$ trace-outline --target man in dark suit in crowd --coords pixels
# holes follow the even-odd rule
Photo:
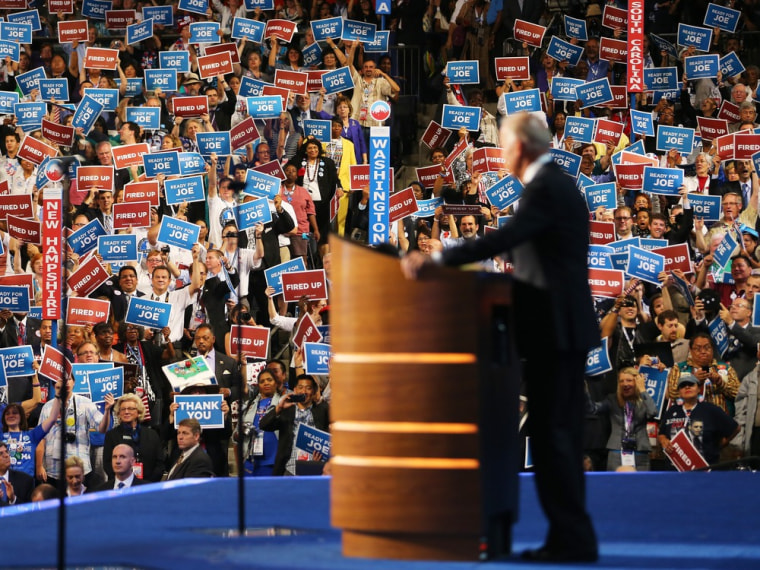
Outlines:
[[[143,292],[137,290],[138,279],[135,267],[128,265],[123,265],[118,272],[118,277],[112,277],[101,285],[92,295],[94,297],[106,296],[111,302],[115,321],[122,322],[126,316],[127,311],[130,299],[134,296],[140,297],[145,296]]]
[[[111,456],[111,464],[113,472],[113,476],[104,483],[92,489],[87,489],[86,493],[110,490],[120,490],[145,484],[143,480],[137,477],[133,469],[136,460],[134,449],[131,445],[125,444],[119,444],[114,447]]]
[[[549,151],[551,138],[545,122],[527,113],[508,117],[502,126],[502,146],[508,170],[523,182],[524,189],[517,212],[508,224],[478,240],[466,242],[461,246],[434,253],[431,259],[416,251],[403,259],[402,268],[408,278],[416,278],[423,266],[431,261],[452,266],[458,266],[509,251],[514,264],[514,312],[518,351],[524,362],[523,373],[527,391],[529,415],[528,424],[539,498],[550,525],[544,547],[524,552],[523,558],[539,561],[594,561],[599,557],[595,531],[585,507],[585,484],[583,466],[584,371],[587,351],[599,344],[599,333],[593,309],[587,274],[587,255],[589,239],[588,210],[572,179],[553,163]]]
[[[236,400],[240,382],[240,374],[236,360],[215,349],[215,344],[216,338],[210,325],[204,324],[196,328],[195,339],[196,347],[198,351],[198,355],[206,357],[209,368],[213,370],[222,394],[228,402]]]
[[[210,458],[200,446],[201,427],[198,421],[194,419],[184,419],[179,422],[177,433],[177,445],[180,451],[180,455],[169,472],[167,479],[172,480],[187,478],[202,477],[214,477],[212,462]]]
[[[4,506],[20,504],[30,502],[31,494],[34,487],[34,481],[32,477],[23,472],[10,469],[11,462],[7,444],[0,441],[0,507]]]

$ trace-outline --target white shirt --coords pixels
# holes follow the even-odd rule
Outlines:
[[[116,479],[113,488],[116,490],[120,490],[125,488],[129,488],[132,486],[135,476],[134,472],[131,472],[130,476],[126,479],[122,481]],[[119,485],[123,483],[123,485],[120,489]]]

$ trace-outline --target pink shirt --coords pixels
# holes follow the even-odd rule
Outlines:
[[[309,223],[308,216],[316,214],[314,203],[308,191],[303,186],[294,185],[292,189],[288,190],[283,183],[280,194],[282,197],[283,201],[287,201],[294,209],[296,216],[296,225],[299,232],[309,232],[311,228]]]

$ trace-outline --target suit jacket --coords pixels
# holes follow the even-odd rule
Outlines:
[[[212,461],[206,453],[201,447],[197,447],[190,456],[185,459],[182,464],[178,466],[168,478],[168,480],[173,480],[186,478],[201,477],[209,478],[214,476]]]
[[[534,257],[543,272],[547,290],[535,288],[532,284],[515,281],[515,315],[518,327],[547,327],[556,334],[555,345],[559,350],[585,352],[599,344],[599,331],[594,312],[587,272],[587,255],[589,240],[588,210],[582,196],[577,190],[572,179],[555,164],[550,162],[540,167],[535,177],[525,186],[520,207],[509,223],[477,240],[468,240],[461,246],[445,250],[442,255],[445,265],[460,265],[488,258],[527,243],[532,244]],[[540,350],[537,336],[522,334],[524,346],[518,346],[523,353],[526,349]],[[542,322],[539,314],[545,314],[552,322]]]
[[[237,360],[215,349],[215,369],[214,371],[217,382],[220,387],[231,389],[231,395],[227,400],[231,402],[237,400],[240,387],[241,376],[238,367]]]
[[[146,482],[159,482],[163,474],[165,465],[163,448],[161,440],[157,432],[147,426],[140,426],[140,432],[139,445],[135,445],[131,437],[127,435],[121,424],[108,431],[105,435],[103,450],[104,468],[107,476],[112,479],[114,475],[110,459],[113,450],[117,445],[126,443],[135,449],[137,460],[143,463],[143,477]]]
[[[86,489],[85,494],[97,492],[114,490],[116,483],[115,477],[113,476],[104,483],[93,488]],[[141,486],[149,483],[149,481],[145,481],[138,478],[134,476],[131,487]]]
[[[15,318],[8,320],[2,333],[0,333],[0,348],[14,347],[18,345],[18,325]],[[39,344],[40,340],[37,334],[41,324],[39,319],[27,317],[25,324],[25,330],[24,332],[25,340],[24,344]]]
[[[24,472],[8,469],[7,476],[10,482],[13,487],[16,498],[16,504],[21,504],[30,502],[31,498],[31,494],[34,488],[34,479]],[[0,506],[7,506],[9,502],[4,502],[0,497]]]
[[[128,307],[128,301],[127,296],[117,285],[118,279],[118,275],[106,281],[95,290],[90,296],[94,298],[103,296],[110,299],[115,320],[120,322],[125,319]],[[144,293],[135,289],[134,296],[143,297]]]
[[[294,427],[296,404],[294,406],[284,409],[280,415],[276,415],[276,407],[271,407],[260,421],[259,428],[265,431],[279,431],[278,447],[273,470],[273,475],[284,475],[287,464],[290,457],[295,437],[295,431]],[[325,431],[329,431],[330,420],[329,415],[329,405],[325,402],[312,405],[312,414],[316,428]]]

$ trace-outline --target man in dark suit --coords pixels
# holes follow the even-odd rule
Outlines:
[[[167,480],[200,477],[214,477],[212,462],[210,458],[199,445],[201,433],[201,427],[198,421],[194,419],[184,419],[179,422],[177,433],[177,443],[180,453],[177,460],[169,472]]]
[[[117,279],[113,277],[107,280],[93,292],[92,297],[99,297],[104,296],[111,300],[112,310],[116,321],[121,322],[125,319],[130,299],[134,296],[140,297],[145,296],[143,292],[137,290],[138,279],[135,267],[129,265],[125,265],[120,268]]]
[[[32,491],[34,487],[34,481],[32,477],[23,472],[10,469],[11,460],[6,443],[0,441],[0,506],[4,506],[20,504],[30,502]]]
[[[113,476],[104,483],[91,489],[87,489],[86,493],[110,490],[122,490],[128,488],[145,484],[143,480],[137,477],[133,469],[136,460],[134,450],[132,446],[127,444],[119,444],[114,447],[111,456],[111,463],[113,472]]]
[[[204,324],[196,328],[195,339],[196,347],[198,351],[198,355],[206,357],[209,368],[213,369],[220,391],[228,403],[237,399],[240,382],[240,374],[236,360],[219,351],[214,349],[216,338],[210,325]]]
[[[588,209],[573,180],[552,162],[549,152],[551,138],[545,122],[526,113],[507,117],[502,126],[502,146],[508,170],[523,182],[524,189],[517,212],[502,228],[479,239],[433,255],[433,261],[447,265],[461,265],[510,251],[514,266],[514,312],[518,351],[524,362],[523,373],[527,391],[529,415],[528,425],[540,501],[549,521],[549,530],[544,547],[524,553],[526,559],[544,561],[592,561],[598,558],[597,540],[585,504],[585,486],[583,464],[584,373],[587,351],[599,344],[599,332],[594,314],[587,273],[587,255],[589,239]],[[432,260],[414,251],[403,260],[402,269],[408,278],[416,278],[423,266]]]

